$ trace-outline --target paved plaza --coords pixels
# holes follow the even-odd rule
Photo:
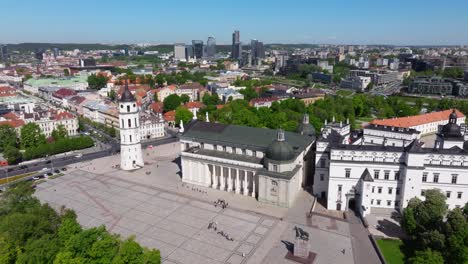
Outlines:
[[[46,202],[57,208],[63,205],[76,211],[79,223],[86,227],[105,225],[110,232],[117,233],[124,237],[135,235],[137,241],[147,247],[160,249],[164,264],[213,263],[295,263],[284,258],[288,250],[282,240],[294,243],[294,226],[300,227],[310,234],[309,247],[311,251],[317,254],[314,264],[333,263],[354,263],[351,237],[348,223],[341,220],[318,215],[306,216],[312,200],[304,191],[293,208],[287,209],[258,203],[254,198],[196,186],[182,185],[177,161],[178,151],[178,144],[167,144],[145,151],[145,168],[132,172],[126,172],[118,169],[119,156],[107,157],[89,162],[79,163],[69,166],[65,176],[48,180],[37,187],[36,195],[41,201]],[[216,222],[218,230],[226,233],[235,240],[231,242],[215,231],[207,228],[210,222]],[[212,204],[218,198],[226,200],[229,204],[229,208],[223,209]]]

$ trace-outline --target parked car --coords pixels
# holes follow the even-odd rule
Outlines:
[[[47,168],[43,168],[42,171],[47,171],[49,169]]]
[[[50,172],[46,174],[49,176],[52,176],[53,174],[54,173]]]
[[[41,178],[39,176],[35,176],[31,179],[35,180],[39,180]]]
[[[67,168],[64,167],[63,169],[62,167],[62,171],[67,171]]]
[[[55,173],[57,174],[61,172],[60,171],[59,169],[55,169],[54,172]]]

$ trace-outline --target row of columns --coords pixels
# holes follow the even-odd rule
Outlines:
[[[211,188],[218,189],[225,191],[231,192],[233,191],[237,194],[249,195],[249,193],[252,197],[256,197],[256,186],[255,175],[254,171],[242,170],[238,168],[233,168],[216,165],[212,165],[206,164],[207,168],[206,172],[207,171],[210,175],[209,179],[211,180],[210,184]],[[223,172],[227,169],[227,175]],[[241,172],[243,172],[243,178],[241,178]],[[233,175],[233,170],[235,171],[235,175]],[[212,170],[209,169],[211,165]],[[251,190],[248,189],[251,187]]]

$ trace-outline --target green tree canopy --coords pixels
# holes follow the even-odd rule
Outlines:
[[[4,150],[4,156],[7,160],[9,165],[13,165],[18,163],[21,162],[22,158],[22,155],[20,151],[16,147],[12,146],[7,146]]]
[[[56,129],[53,130],[51,134],[51,135],[56,141],[67,137],[68,135],[68,133],[64,125],[60,124],[58,125],[57,125]]]
[[[408,259],[408,263],[411,264],[443,264],[444,260],[442,256],[439,252],[430,250],[431,249],[426,249],[428,250],[421,251],[417,251],[415,255],[415,256],[412,257]]]
[[[193,113],[185,107],[181,106],[180,106],[176,108],[176,112],[175,117],[176,124],[179,124],[180,120],[182,120],[184,124],[188,123],[193,117]]]
[[[34,123],[28,123],[21,128],[20,137],[21,145],[25,148],[33,147],[36,146],[46,143],[46,139],[40,128],[38,124]]]
[[[5,148],[10,147],[14,147],[16,146],[17,136],[14,128],[7,124],[5,125],[0,125],[0,152],[3,152]]]
[[[184,94],[180,96],[181,102],[184,104],[190,101],[190,97],[188,95]]]
[[[92,89],[100,89],[104,87],[106,87],[108,79],[106,76],[100,75],[92,74],[87,78],[89,88]]]
[[[176,94],[171,94],[164,99],[163,104],[164,110],[167,111],[165,112],[174,110],[181,105],[181,98]]]

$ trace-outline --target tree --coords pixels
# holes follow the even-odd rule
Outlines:
[[[111,90],[108,94],[108,96],[111,101],[115,101],[117,99],[117,95],[115,91],[116,90]]]
[[[0,125],[0,152],[3,152],[5,148],[9,146],[14,147],[16,146],[17,135],[16,134],[15,129],[11,126],[7,124],[5,125]]]
[[[217,105],[221,103],[221,101],[219,97],[216,93],[214,93],[210,95],[209,93],[205,93],[202,98],[203,105],[204,104],[208,106],[211,105]]]
[[[444,254],[448,263],[468,263],[468,226],[467,219],[462,210],[458,208],[456,208],[447,214],[447,218],[444,229],[445,230],[446,242],[445,252]]]
[[[420,251],[416,251],[415,256],[412,257],[408,259],[408,263],[411,264],[443,264],[444,260],[442,256],[439,252],[435,251],[430,250],[432,249],[426,249],[428,250]]]
[[[21,128],[20,136],[20,140],[23,147],[26,148],[37,146],[46,143],[46,139],[41,130],[38,124],[34,123],[28,123]]]
[[[175,120],[178,125],[180,121],[181,119],[185,124],[189,122],[193,117],[193,113],[185,107],[181,106],[180,106],[178,107],[177,107],[175,116],[176,120]]]
[[[70,74],[69,69],[65,69],[63,70],[64,72],[64,76],[69,76]]]
[[[102,75],[91,74],[87,79],[89,88],[92,89],[100,89],[104,87],[106,87],[108,79],[106,76]]]
[[[60,124],[52,131],[52,133],[51,134],[55,141],[57,141],[61,139],[66,138],[68,135],[68,133],[64,125]]]
[[[165,111],[170,111],[174,110],[181,105],[181,101],[180,97],[176,94],[173,94],[166,97],[163,102],[163,106]]]
[[[4,149],[4,156],[7,160],[9,165],[13,165],[19,163],[22,159],[22,155],[21,153],[16,147],[12,146],[6,146],[8,147]]]
[[[190,97],[188,95],[184,94],[180,96],[181,102],[184,104],[190,101]]]
[[[258,95],[254,89],[252,88],[246,87],[248,88],[242,89],[238,92],[244,95],[244,100],[249,101],[253,99],[258,97]]]

